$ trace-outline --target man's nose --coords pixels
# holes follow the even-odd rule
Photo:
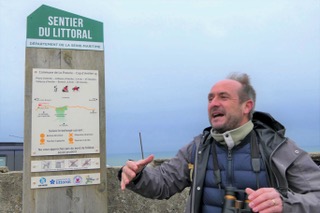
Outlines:
[[[217,98],[215,98],[211,99],[211,100],[208,104],[209,109],[210,108],[216,106],[218,106],[220,102],[219,101]]]

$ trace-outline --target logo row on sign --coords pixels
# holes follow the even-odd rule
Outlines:
[[[85,185],[100,184],[100,173],[91,173],[89,174],[85,174],[69,175],[49,176],[31,177],[31,189],[42,188],[64,187],[66,186]]]

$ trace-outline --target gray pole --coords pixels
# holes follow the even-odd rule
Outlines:
[[[143,150],[142,139],[141,132],[139,132],[139,138],[141,151],[142,159],[144,159],[144,154]]]

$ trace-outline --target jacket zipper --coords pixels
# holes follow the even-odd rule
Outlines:
[[[228,185],[231,186],[232,186],[232,150],[230,149],[228,149]]]
[[[195,197],[196,191],[197,185],[196,187],[197,173],[197,167],[196,165],[198,161],[198,156],[199,148],[202,142],[202,140],[199,145],[196,148],[194,164],[194,175],[192,183],[192,194],[191,205],[190,203],[191,207],[190,206],[191,213],[195,213],[195,209],[194,211],[195,205]],[[204,136],[203,134],[202,139],[203,141]]]

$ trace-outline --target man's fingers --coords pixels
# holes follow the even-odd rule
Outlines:
[[[135,177],[136,177],[136,172],[132,171],[127,165],[122,168],[121,181],[121,189],[123,190],[125,189],[127,184],[129,184],[130,181]]]
[[[268,199],[272,197],[275,191],[273,188],[261,188],[254,191],[252,189],[252,191],[249,196],[248,195],[249,200],[253,200],[257,198],[261,199],[262,200]]]
[[[155,156],[151,155],[144,159],[137,161],[127,161],[126,165],[122,168],[121,180],[121,184],[120,185],[122,190],[124,190],[129,183],[136,177],[137,173],[138,173],[148,164],[153,161],[154,157]]]
[[[121,190],[125,190],[127,183],[126,185],[126,181],[125,181],[123,176],[122,175],[121,186]]]
[[[254,192],[254,190],[250,188],[246,188],[245,190],[246,194],[250,195],[250,194]]]
[[[255,213],[256,212],[281,212],[282,210],[282,199],[280,198],[280,194],[273,188],[261,188],[255,191],[247,187],[246,192],[249,195],[248,198],[250,201],[249,205]]]
[[[125,176],[125,178],[129,179],[133,179],[139,171],[138,170],[138,166],[136,165],[127,165],[123,167],[122,170],[122,177]]]
[[[136,173],[136,174],[140,172],[143,168],[151,162],[153,161],[154,157],[155,156],[151,155],[147,157],[147,158],[139,160],[140,161],[129,161],[127,162],[125,167],[128,167],[128,170],[124,171],[129,173],[129,169]]]
[[[147,158],[137,161],[138,166],[144,167],[145,166],[148,164],[153,161],[154,157],[154,155],[149,155]]]

